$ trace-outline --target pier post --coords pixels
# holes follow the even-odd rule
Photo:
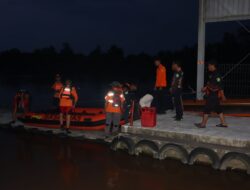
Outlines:
[[[201,90],[204,85],[204,76],[205,66],[204,62],[205,58],[205,26],[204,9],[204,0],[200,0],[199,3],[199,17],[198,36],[198,49],[197,68],[197,81],[196,96],[197,100],[202,100],[203,98]]]

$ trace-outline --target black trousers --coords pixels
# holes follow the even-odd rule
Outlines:
[[[165,96],[166,92],[165,88],[159,89],[161,88],[157,88],[155,94],[155,105],[157,109],[157,113],[162,113],[166,111],[166,105]]]
[[[183,116],[183,109],[182,94],[182,89],[177,89],[173,94],[174,108],[175,106],[176,112],[176,117],[177,119],[181,119]]]
[[[134,110],[132,110],[132,103],[128,105],[129,104],[125,104],[124,107],[123,120],[124,118],[125,123],[129,123],[129,118],[130,120],[129,115],[130,117],[130,111],[134,111],[133,115],[133,119],[136,120],[140,118],[140,114],[139,105],[137,101],[134,101]]]
[[[124,107],[123,120],[124,118],[125,123],[128,123],[129,122],[129,118],[131,107],[131,105],[129,105],[125,104]]]

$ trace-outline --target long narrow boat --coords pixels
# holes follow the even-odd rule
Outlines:
[[[70,128],[74,130],[79,130],[100,131],[104,129],[105,127],[105,114],[103,109],[99,108],[75,108],[71,116],[71,126]],[[27,126],[39,127],[44,128],[53,128],[55,129],[60,127],[59,120],[59,115],[57,112],[53,111],[44,111],[42,112],[30,112],[18,117],[18,120],[25,124]]]

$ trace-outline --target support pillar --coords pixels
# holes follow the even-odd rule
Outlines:
[[[199,16],[198,41],[198,50],[197,69],[197,81],[196,96],[197,100],[201,100],[203,99],[203,95],[201,91],[201,90],[204,85],[205,63],[204,65],[205,59],[205,25],[206,25],[204,17],[204,0],[200,0],[199,3]]]

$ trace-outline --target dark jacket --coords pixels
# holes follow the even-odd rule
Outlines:
[[[180,72],[175,72],[172,79],[171,88],[171,93],[174,94],[178,91],[182,90],[183,86],[183,78],[184,74],[183,71],[178,71]]]

